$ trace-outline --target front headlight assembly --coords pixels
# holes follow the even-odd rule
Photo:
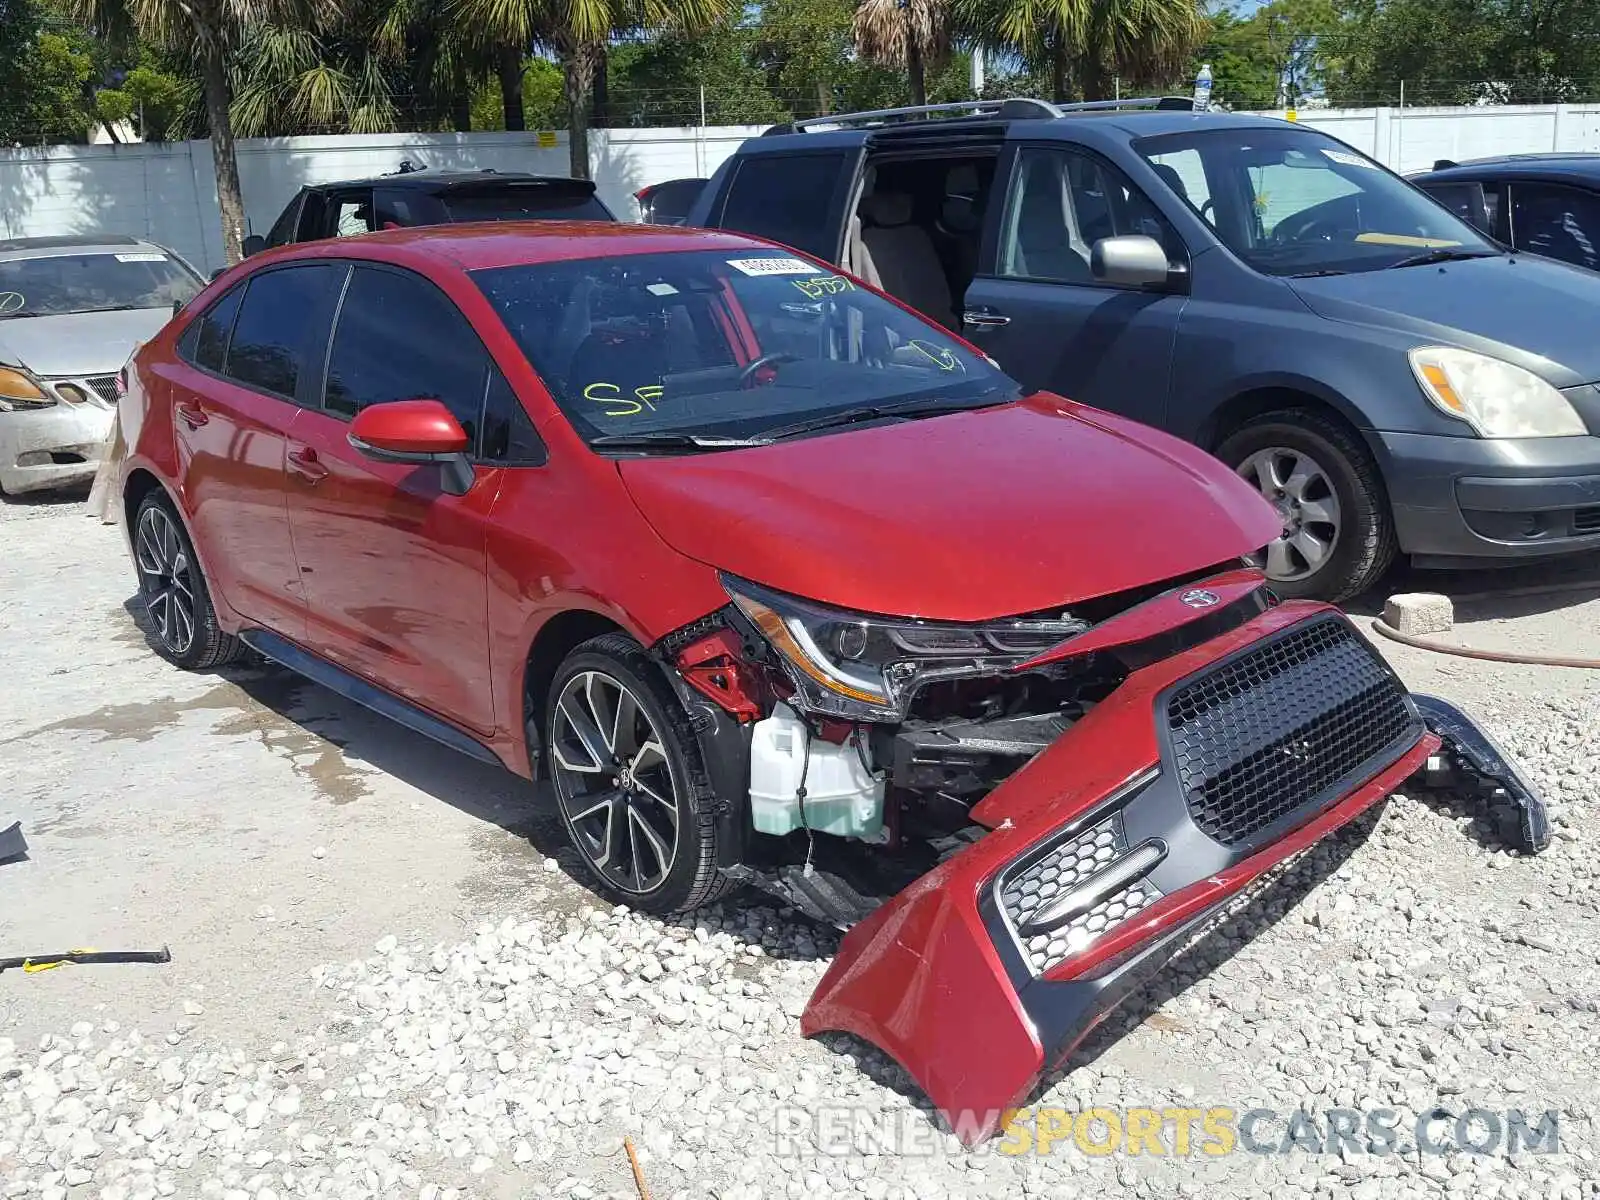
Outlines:
[[[796,690],[798,705],[811,712],[859,721],[899,721],[905,717],[910,698],[919,686],[936,679],[956,679],[1004,671],[1089,628],[1089,623],[1062,613],[1059,617],[1022,617],[978,624],[968,624],[881,617],[808,602],[724,574],[722,582],[733,602],[769,644]]]
[[[48,407],[56,403],[55,398],[46,393],[35,379],[27,371],[17,368],[0,366],[0,412],[13,411],[23,411]]]
[[[1511,438],[1584,435],[1589,431],[1568,400],[1550,383],[1517,365],[1475,352],[1449,347],[1421,347],[1410,351],[1410,363],[1421,388],[1433,404],[1448,415],[1467,422],[1482,438]]]

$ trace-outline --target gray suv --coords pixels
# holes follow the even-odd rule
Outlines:
[[[1371,159],[1326,134],[1280,120],[1194,112],[1187,101],[1158,100],[1077,106],[1013,100],[830,117],[778,127],[745,143],[704,188],[688,223],[758,233],[834,262],[965,335],[1023,383],[1156,425],[1207,447],[1257,486],[1282,514],[1282,536],[1263,552],[1279,593],[1339,600],[1372,585],[1398,552],[1424,567],[1482,564],[1600,547],[1600,347],[1591,327],[1600,308],[1600,276],[1507,250]],[[1183,538],[1185,513],[1173,512],[1149,536]]]

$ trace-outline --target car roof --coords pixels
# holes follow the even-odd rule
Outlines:
[[[1457,162],[1415,175],[1413,179],[1440,182],[1456,180],[1465,182],[1513,176],[1526,179],[1560,180],[1600,185],[1600,154],[1576,152],[1552,153],[1495,156]]]
[[[308,191],[316,191],[352,187],[377,186],[405,190],[438,191],[500,183],[519,185],[566,185],[578,190],[593,191],[596,185],[591,181],[562,176],[550,176],[487,169],[475,171],[414,170],[359,179],[321,182],[304,185]]]
[[[800,146],[823,148],[844,145],[858,145],[870,136],[885,146],[903,137],[908,140],[930,137],[935,129],[958,134],[965,130],[1002,128],[1008,138],[1073,139],[1088,131],[1115,130],[1130,141],[1141,138],[1214,129],[1283,128],[1286,122],[1278,118],[1216,112],[1126,108],[1071,112],[1059,117],[1017,117],[1009,119],[992,114],[890,124],[848,126],[842,128],[789,131],[780,126],[766,136],[745,141],[738,153],[792,152]]]
[[[165,247],[132,236],[116,234],[87,234],[15,238],[0,240],[0,261],[11,261],[30,258],[73,255],[98,252],[106,253],[125,252],[132,248],[172,255]]]
[[[386,261],[408,262],[419,267],[430,262],[469,271],[507,266],[689,250],[773,250],[777,244],[746,234],[681,227],[595,221],[538,220],[513,222],[484,222],[400,228],[351,237],[298,243],[255,255],[249,262],[281,262],[292,259],[368,257]]]

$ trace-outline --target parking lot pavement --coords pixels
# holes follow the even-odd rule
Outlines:
[[[1253,1143],[1282,1150],[1292,1111],[1395,1109],[1406,1120],[1429,1107],[1558,1113],[1560,1152],[1397,1154],[1327,1150],[1172,1154],[1095,1153],[1107,1125],[972,1157],[935,1134],[915,1091],[893,1065],[859,1044],[801,1041],[794,1018],[835,945],[832,935],[745,900],[675,923],[602,909],[570,874],[561,832],[527,784],[424,741],[273,667],[190,676],[167,666],[146,646],[120,531],[92,522],[71,499],[0,505],[0,826],[22,820],[31,857],[0,869],[0,953],[172,947],[170,965],[75,967],[0,976],[0,1195],[150,1200],[154,1197],[417,1196],[635,1195],[620,1140],[633,1136],[656,1196],[1177,1195],[1531,1196],[1600,1174],[1592,1115],[1600,1057],[1599,869],[1593,851],[1600,755],[1600,673],[1494,666],[1381,644],[1411,685],[1471,705],[1525,762],[1553,800],[1560,837],[1547,855],[1527,860],[1478,844],[1469,820],[1398,797],[1380,821],[1316,851],[1187,956],[1041,1095],[1031,1128],[1072,1129],[1072,1111],[1263,1108]],[[1600,590],[1580,581],[1556,596],[1489,596],[1460,606],[1457,637],[1480,644],[1600,656]],[[1488,591],[1479,574],[1441,579],[1457,595]],[[837,1155],[838,1120],[863,1134]]]

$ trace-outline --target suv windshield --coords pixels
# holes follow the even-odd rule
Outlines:
[[[1134,146],[1173,191],[1214,228],[1219,239],[1243,261],[1267,274],[1288,276],[1366,271],[1446,257],[1470,257],[1500,253],[1498,248],[1419,190],[1336,139],[1308,130],[1289,127],[1278,129],[1221,129],[1140,139]]]
[[[1019,397],[1018,384],[939,329],[827,269],[776,249],[752,248],[623,256],[481,270],[473,274],[573,425],[586,440],[669,442],[676,438],[759,438],[801,424],[872,415],[863,410],[893,405],[925,411],[1005,402]]]
[[[0,261],[0,319],[8,319],[124,309],[168,308],[187,301],[199,291],[203,284],[192,272],[164,253],[152,250],[121,251],[47,256]]]
[[[509,184],[490,187],[458,188],[443,192],[441,199],[451,222],[542,220],[587,220],[610,221],[615,219],[589,188],[542,184]]]

